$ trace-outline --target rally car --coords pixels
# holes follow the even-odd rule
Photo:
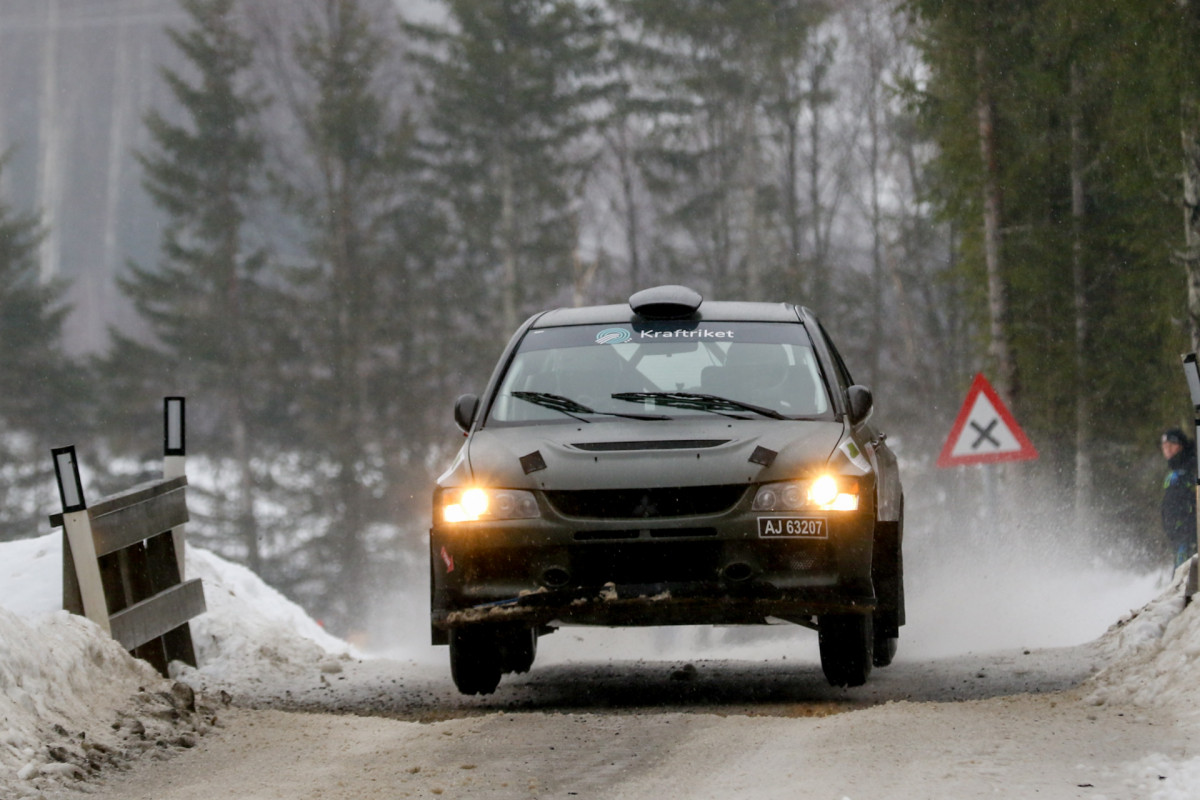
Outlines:
[[[510,339],[484,392],[458,397],[453,416],[467,438],[453,463],[437,481],[429,543],[432,642],[449,647],[452,678],[461,693],[490,694],[505,674],[530,670],[539,637],[561,626],[747,625],[791,622],[817,630],[823,673],[833,686],[861,686],[874,666],[890,664],[905,617],[902,562],[903,495],[895,456],[872,421],[872,391],[854,381],[831,339],[809,309],[789,303],[711,302],[685,286],[661,286],[637,292],[625,304],[551,310],[529,318]]]

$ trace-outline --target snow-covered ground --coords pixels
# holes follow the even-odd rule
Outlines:
[[[34,798],[78,784],[86,776],[115,771],[192,747],[238,714],[226,705],[235,695],[239,704],[253,705],[256,698],[277,698],[298,686],[335,683],[374,658],[329,635],[308,616],[245,569],[194,547],[187,551],[187,575],[203,578],[208,612],[191,623],[201,668],[182,668],[174,681],[162,679],[83,619],[60,612],[61,536],[56,533],[0,546],[0,798]],[[951,580],[912,587],[904,658],[935,658],[987,647],[1066,647],[1097,639],[1086,651],[1105,666],[1080,689],[1051,701],[1006,702],[1000,719],[1014,740],[1030,729],[1054,729],[1054,712],[1084,718],[1101,711],[1126,719],[1162,719],[1162,724],[1200,733],[1200,603],[1184,608],[1180,576],[1166,588],[1154,588],[1154,578],[1119,575],[1099,569],[1072,576],[1070,588],[1054,584],[1064,576],[1048,567],[1042,578],[1007,574],[1003,564],[983,577],[975,573],[968,591]],[[725,716],[700,732],[642,783],[645,797],[661,795],[674,781],[695,781],[696,759],[745,746],[748,757],[741,768],[778,769],[781,750],[764,747],[764,730],[783,722]],[[1175,798],[1200,797],[1200,758],[1131,749],[1122,763],[1113,764],[1134,797]],[[611,657],[613,641],[647,647],[654,633],[615,631],[580,637],[549,637],[539,656],[539,667],[576,658]],[[918,741],[946,723],[946,714],[920,703],[890,703],[860,714],[864,725],[903,725],[906,738]],[[429,648],[417,645],[387,652],[389,669],[428,670]],[[706,796],[737,796],[737,774],[708,774]],[[683,649],[692,658],[729,656],[729,639],[709,647],[694,638]],[[741,658],[773,653],[770,639],[746,643]],[[1076,603],[1063,614],[1044,614],[1052,594],[1054,603]],[[1006,588],[1007,608],[1001,609],[987,583]],[[679,644],[659,642],[662,657],[679,658]],[[1121,615],[1129,599],[1138,597],[1139,611]],[[743,796],[781,796],[750,787]],[[902,796],[950,796],[931,789]],[[792,723],[789,736],[803,734]]]

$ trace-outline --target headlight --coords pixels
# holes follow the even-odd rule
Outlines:
[[[540,514],[535,497],[531,492],[520,490],[473,488],[447,490],[441,494],[442,517],[444,522],[453,523],[486,520],[522,519],[537,518]]]
[[[817,478],[765,484],[758,489],[751,509],[755,511],[831,510],[840,511],[853,511],[858,509],[858,484],[856,480],[842,476],[823,475]]]

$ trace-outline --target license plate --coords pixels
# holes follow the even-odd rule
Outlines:
[[[827,531],[824,518],[782,517],[758,517],[758,528],[760,538],[798,538],[821,539],[827,538]]]

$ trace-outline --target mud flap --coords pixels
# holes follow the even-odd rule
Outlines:
[[[874,549],[872,563],[872,579],[878,603],[875,619],[876,635],[889,638],[899,637],[899,629],[905,622],[905,603],[903,581],[902,519],[898,521],[877,523],[874,535]]]

